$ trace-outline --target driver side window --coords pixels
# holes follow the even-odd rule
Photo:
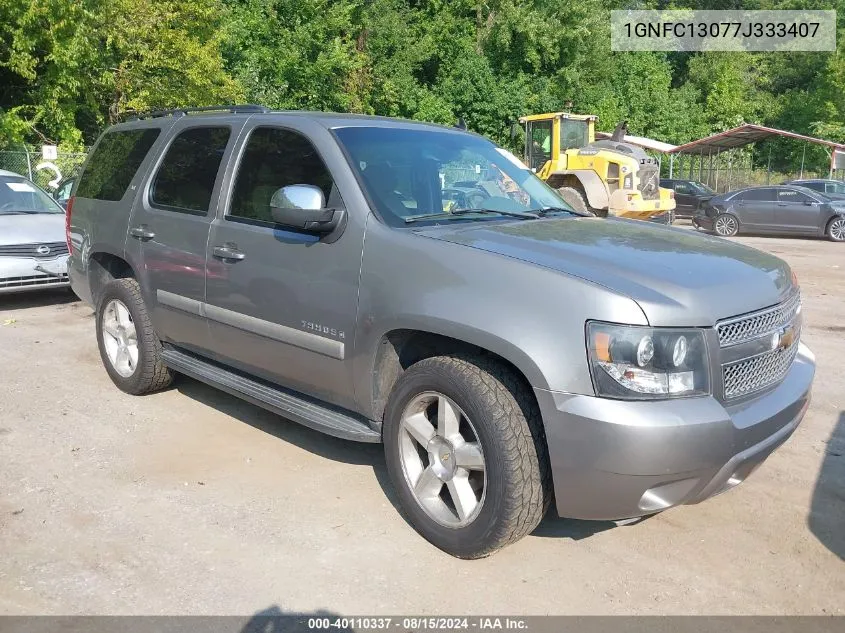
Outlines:
[[[270,200],[277,190],[289,185],[314,185],[322,190],[328,206],[341,206],[341,202],[330,173],[311,142],[299,133],[287,129],[268,127],[256,127],[251,134],[244,149],[237,171],[229,208],[226,217],[231,220],[274,224],[270,208]]]

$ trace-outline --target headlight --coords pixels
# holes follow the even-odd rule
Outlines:
[[[624,177],[623,184],[623,188],[626,189],[632,189],[633,187],[633,183],[632,176],[628,175]]]
[[[709,366],[706,346],[703,331],[694,329],[656,328],[620,325],[597,322],[587,322],[588,352],[592,377],[597,396],[619,399],[662,399],[710,394]]]

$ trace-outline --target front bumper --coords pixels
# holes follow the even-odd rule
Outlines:
[[[535,389],[547,436],[558,515],[571,518],[601,520],[618,520],[648,515],[677,505],[697,503],[731,488],[740,483],[794,432],[809,405],[815,362],[812,352],[803,343],[785,379],[775,387],[756,398],[727,406],[712,396],[662,401],[621,401]]]
[[[66,287],[70,286],[67,271],[68,255],[61,255],[57,257],[47,258],[6,257],[0,258],[0,294],[14,293],[33,290]]]
[[[634,189],[619,189],[611,194],[608,206],[608,215],[633,219],[649,219],[655,216],[662,216],[676,208],[676,203],[671,191],[660,188],[659,197],[654,199],[643,199],[641,191]]]

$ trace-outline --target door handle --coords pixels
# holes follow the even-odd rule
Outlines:
[[[140,225],[140,226],[131,228],[129,232],[131,236],[143,241],[151,240],[155,237],[155,233],[148,229],[146,225]]]
[[[245,259],[246,255],[241,251],[240,251],[233,245],[213,246],[212,252],[213,256],[220,259],[238,261]]]

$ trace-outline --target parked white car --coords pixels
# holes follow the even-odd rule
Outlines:
[[[0,170],[0,294],[30,290],[69,286],[67,271],[68,248],[66,242],[64,210],[49,195],[28,179],[12,172]]]

